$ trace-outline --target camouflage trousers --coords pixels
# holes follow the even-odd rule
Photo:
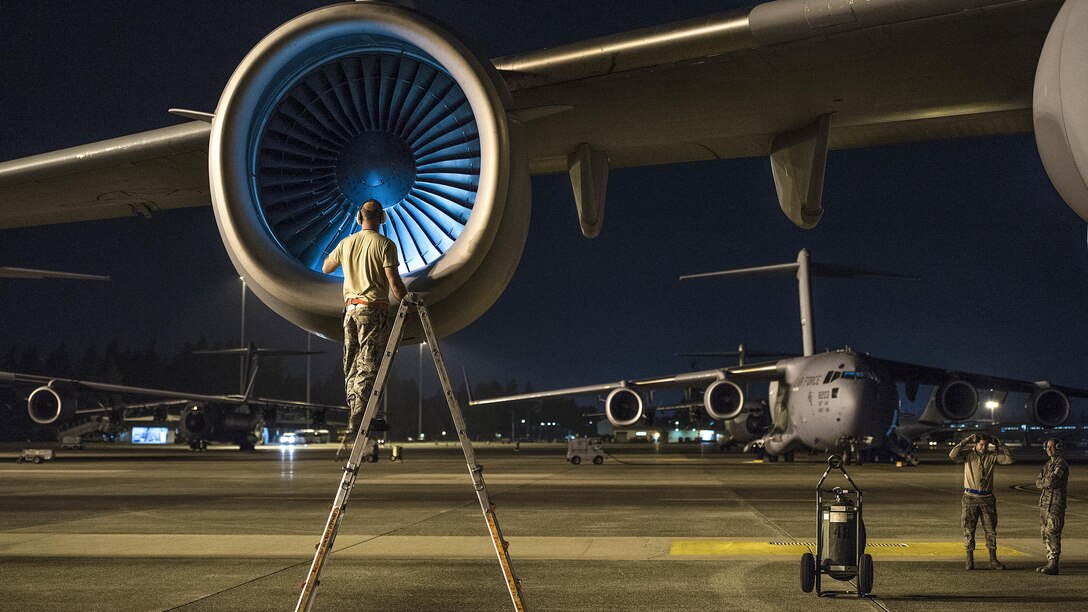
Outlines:
[[[388,309],[363,306],[354,306],[347,309],[344,316],[344,358],[345,392],[350,415],[349,425],[354,430],[358,430],[377,374],[390,331],[388,324]]]
[[[987,549],[995,552],[997,547],[996,532],[998,521],[996,498],[993,494],[982,496],[964,493],[962,500],[962,523],[964,530],[965,549],[969,552],[973,552],[975,548],[975,535],[977,523],[981,517],[984,531]]]
[[[1040,508],[1041,531],[1041,535],[1045,545],[1048,560],[1055,560],[1061,555],[1061,536],[1064,525],[1065,507],[1056,505],[1049,508]]]

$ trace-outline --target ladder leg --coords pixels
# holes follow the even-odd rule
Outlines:
[[[459,405],[452,388],[440,349],[429,318],[429,313],[422,301],[418,301],[417,308],[435,364],[464,454],[474,488],[477,494],[514,608],[518,612],[522,612],[524,608],[520,581],[513,571],[508,552],[508,542],[503,538],[495,510],[495,506],[490,500],[483,477],[483,468],[476,460]]]
[[[415,303],[414,294],[408,294],[398,309],[380,366],[352,447],[352,451],[343,469],[343,475],[312,563],[302,588],[301,594],[295,608],[296,612],[307,612],[311,610],[320,584],[320,575],[331,551],[351,491],[356,481],[364,452],[370,437],[370,426],[377,409],[379,400],[387,380],[392,362],[403,334],[404,322],[410,307]]]

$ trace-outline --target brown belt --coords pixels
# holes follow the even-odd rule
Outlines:
[[[390,306],[388,302],[373,302],[356,298],[352,298],[345,301],[345,305],[362,305],[382,309],[386,309]]]

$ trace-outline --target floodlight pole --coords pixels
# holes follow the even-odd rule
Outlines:
[[[419,346],[418,393],[418,415],[417,440],[422,440],[422,418],[423,396],[423,348],[426,343],[422,341]]]
[[[244,278],[240,277],[241,283],[241,305],[240,348],[245,349],[246,345],[245,335],[245,328],[246,318],[245,314],[246,296],[246,292],[247,286]],[[244,394],[246,385],[246,367],[247,355],[243,354],[240,358],[240,393]]]
[[[311,404],[311,382],[312,340],[312,333],[308,331],[306,332],[307,338],[307,348],[306,346],[307,354],[306,359],[307,363],[306,376],[306,402]]]

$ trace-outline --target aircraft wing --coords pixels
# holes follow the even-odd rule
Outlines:
[[[1082,398],[1088,397],[1088,390],[1051,384],[1041,381],[1029,381],[999,377],[895,361],[880,359],[881,364],[896,382],[932,385],[939,385],[950,380],[964,380],[979,388],[1010,392],[1031,393],[1040,388],[1053,388],[1061,391],[1068,396]]]
[[[602,394],[620,388],[651,390],[663,388],[681,388],[706,386],[715,381],[726,378],[738,383],[776,380],[782,378],[777,369],[777,361],[749,366],[739,366],[732,368],[698,371],[652,378],[635,379],[606,383],[474,400],[469,401],[470,406],[487,405],[559,397]]]
[[[4,371],[0,371],[0,385],[12,386],[47,385],[59,390],[100,392],[172,400],[235,405],[255,405],[301,407],[347,411],[345,406],[310,403],[302,401],[265,398],[246,398],[240,395],[209,395],[170,390],[137,387],[73,379],[60,378]]]
[[[18,267],[0,267],[0,278],[23,279],[59,279],[82,280],[110,280],[110,276],[64,272],[48,270],[24,268]]]
[[[194,121],[189,123],[0,163],[0,229],[131,216],[150,216],[154,211],[210,204],[207,156],[210,124]]]
[[[796,143],[814,126],[824,126],[828,148],[839,149],[942,138],[1032,131],[1031,98],[1036,66],[1046,33],[1062,4],[1061,0],[958,0],[954,1],[874,0],[864,3],[775,0],[747,10],[722,13],[493,60],[514,96],[511,113],[525,124],[530,169],[534,174],[568,172],[573,155],[585,145],[606,155],[608,168],[763,155]],[[210,125],[202,120],[0,163],[0,229],[150,214],[158,210],[209,204],[207,153]]]
[[[572,152],[583,142],[607,154],[609,168],[767,155],[779,137],[813,124],[820,115],[831,115],[828,148],[843,149],[942,138],[1032,131],[1032,89],[1040,51],[1049,28],[1062,4],[1060,0],[923,2],[910,0],[855,2],[812,2],[808,0],[777,0],[743,10],[726,12],[493,60],[512,90],[516,105],[524,110],[531,169],[534,173],[567,172]]]

